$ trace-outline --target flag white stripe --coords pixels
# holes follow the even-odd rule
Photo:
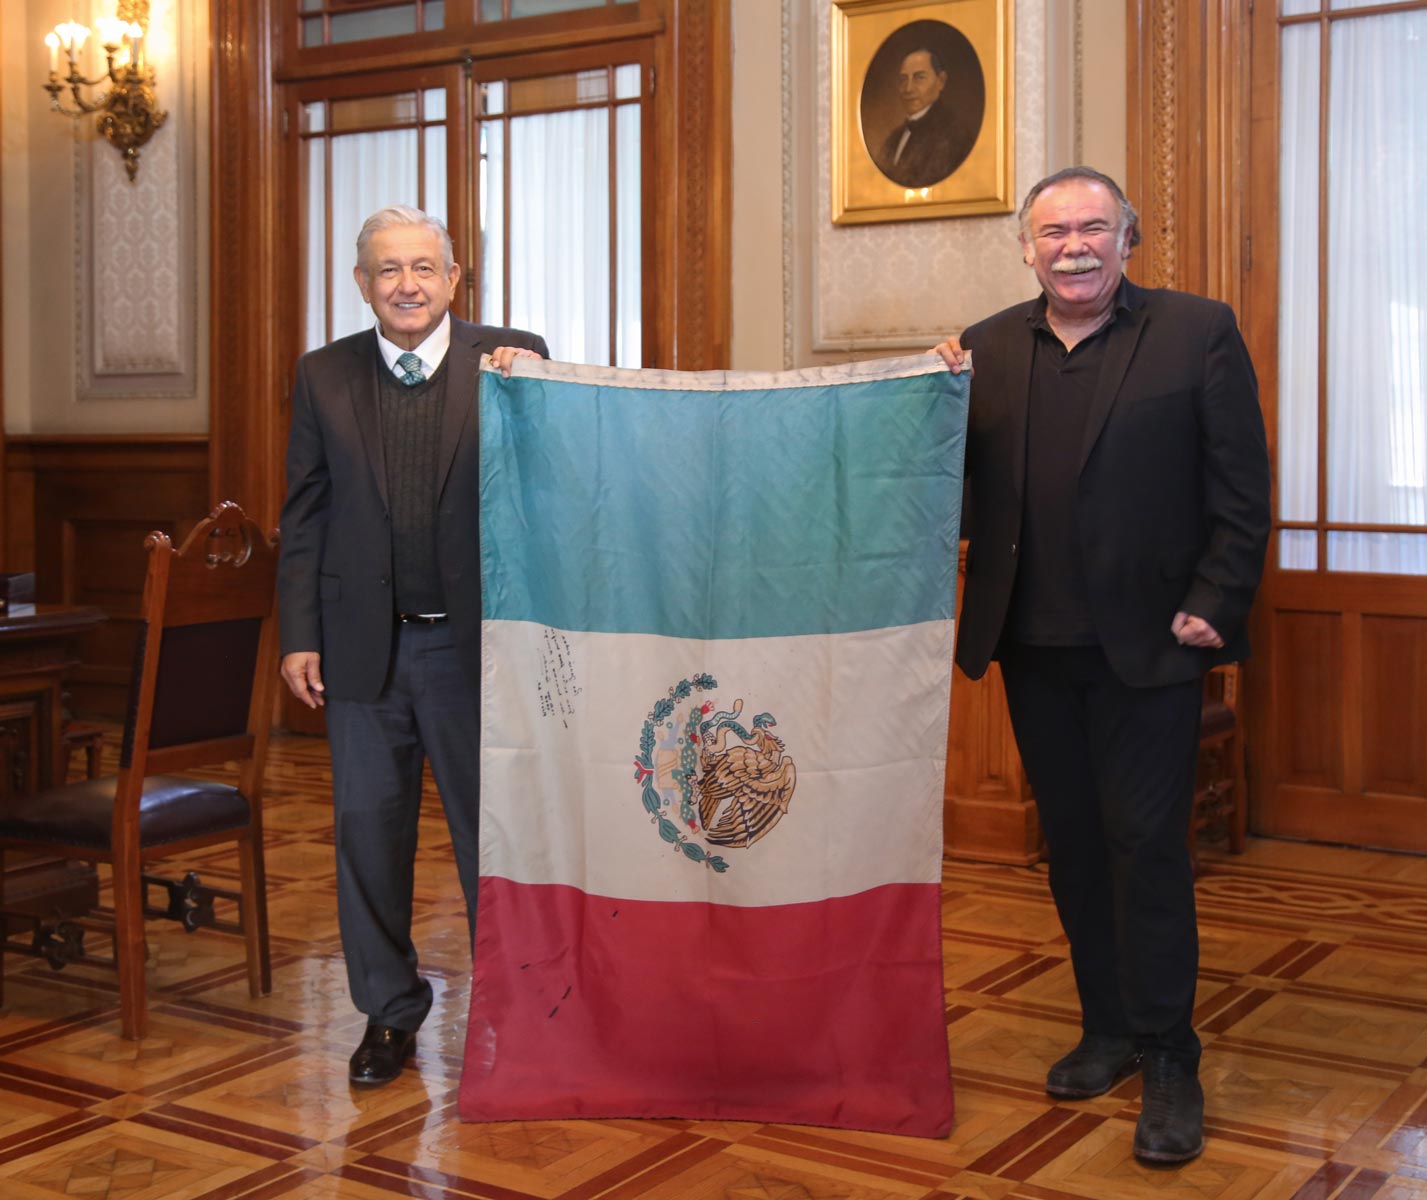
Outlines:
[[[953,642],[953,622],[943,621],[835,635],[709,640],[557,630],[524,621],[487,621],[484,625],[481,872],[529,884],[564,884],[604,897],[755,906],[807,902],[859,893],[889,883],[931,883],[940,879],[942,802],[948,703],[946,673]],[[746,848],[705,847],[730,865],[721,875],[661,839],[635,778],[641,733],[652,706],[680,682],[706,672],[718,685],[681,704],[672,730],[660,728],[664,783],[687,706],[709,700],[719,712],[743,701],[738,723],[750,733],[756,715],[770,712],[798,775],[787,813],[760,841]],[[676,819],[681,835],[700,841],[702,835]]]

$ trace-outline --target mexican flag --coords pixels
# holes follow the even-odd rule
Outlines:
[[[483,628],[481,878],[460,1115],[469,1120],[653,1116],[802,1123],[932,1136],[948,1132],[953,1109],[943,1011],[939,897],[943,795],[967,385],[929,355],[773,374],[631,371],[519,360],[512,378],[484,370],[480,398]]]

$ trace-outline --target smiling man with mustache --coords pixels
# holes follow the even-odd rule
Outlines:
[[[1198,958],[1192,866],[1188,851],[1203,674],[1210,666],[1247,657],[1245,622],[1262,570],[1269,529],[1269,467],[1254,371],[1230,308],[1180,291],[1140,289],[1121,273],[1139,239],[1137,215],[1114,180],[1090,168],[1074,166],[1033,186],[1020,213],[1022,251],[1043,289],[1039,298],[997,313],[936,348],[956,373],[976,361],[966,449],[968,553],[956,662],[974,679],[999,660],[1016,740],[1035,798],[1050,858],[1050,884],[1067,937],[1082,1013],[1082,1040],[1047,1072],[1046,1091],[1070,1099],[1100,1095],[1139,1067],[1143,1073],[1143,1106],[1133,1142],[1136,1157],[1155,1163],[1185,1162],[1203,1150],[1203,1095],[1198,1079],[1200,1045],[1192,1025]]]
[[[375,325],[305,354],[297,363],[292,399],[278,592],[283,678],[298,701],[325,710],[332,760],[338,918],[352,1002],[367,1018],[367,1028],[349,1063],[349,1082],[360,1087],[381,1086],[399,1077],[433,1001],[432,985],[420,975],[411,926],[423,766],[429,761],[445,813],[473,937],[478,881],[481,618],[477,374],[483,352],[507,373],[515,356],[548,354],[544,339],[528,331],[469,323],[449,313],[461,273],[443,222],[411,207],[394,205],[372,214],[359,231],[354,281],[375,315]]]

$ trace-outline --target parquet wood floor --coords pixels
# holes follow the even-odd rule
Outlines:
[[[347,1000],[335,915],[325,742],[281,737],[271,753],[267,818],[275,977],[272,997],[249,1000],[237,938],[151,923],[151,1036],[138,1045],[120,1040],[113,974],[10,957],[0,1032],[0,1197],[4,1200],[394,1200],[957,1200],[1118,1200],[1155,1194],[1222,1200],[1266,1197],[1305,1200],[1427,1199],[1427,860],[1256,840],[1242,857],[1207,851],[1199,891],[1203,956],[1198,1002],[1210,1143],[1202,1159],[1174,1172],[1140,1167],[1130,1154],[1139,1080],[1089,1102],[1053,1104],[1040,1088],[1045,1069],[1077,1036],[1073,981],[1043,872],[948,862],[943,879],[947,1030],[957,1090],[957,1125],[944,1142],[786,1126],[629,1121],[464,1125],[454,1118],[469,970],[454,862],[433,792],[424,817],[415,932],[437,996],[413,1066],[393,1085],[366,1093],[348,1087],[345,1062],[364,1025]],[[206,878],[231,879],[236,865],[220,852],[201,865]]]

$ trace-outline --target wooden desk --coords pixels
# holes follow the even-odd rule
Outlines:
[[[31,793],[64,783],[68,758],[62,735],[65,716],[62,703],[64,675],[78,663],[73,647],[78,636],[106,620],[98,608],[40,604],[31,616],[0,615],[0,759],[6,766],[0,781],[0,805],[15,793]],[[80,910],[91,905],[97,894],[97,877],[91,868],[72,866],[63,860],[11,852],[5,856],[5,904],[42,912]]]

